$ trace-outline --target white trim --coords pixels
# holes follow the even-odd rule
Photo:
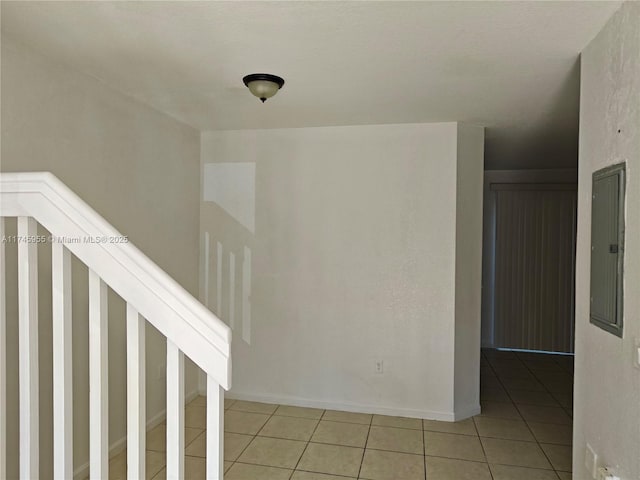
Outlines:
[[[458,421],[466,419],[481,414],[481,408],[479,404],[477,405],[469,406],[462,409],[458,409],[458,410],[454,412],[454,421]]]
[[[207,385],[206,420],[207,425],[206,432],[206,480],[222,480],[224,469],[224,390],[215,381],[212,377],[208,377]]]
[[[108,292],[106,284],[97,273],[90,269],[89,274],[89,413],[89,440],[90,474],[92,479],[108,480],[109,413],[109,387],[108,336]]]
[[[19,452],[20,480],[31,480],[39,477],[39,360],[38,325],[38,258],[37,243],[18,242],[18,334],[19,356],[18,362],[19,374],[19,440],[20,448]],[[33,218],[22,216],[18,218],[18,236],[25,237],[37,237],[37,224]]]
[[[53,441],[54,479],[67,479],[73,475],[73,385],[72,338],[72,293],[71,254],[63,244],[51,244],[52,268],[52,337],[53,351],[52,355],[53,371]]]
[[[127,364],[126,368],[127,384],[127,478],[131,480],[146,478],[146,462],[145,458],[146,446],[146,330],[145,321],[131,305],[127,304],[126,311],[126,354]]]
[[[4,238],[5,219],[0,216],[0,478],[6,478],[7,450],[7,445],[6,441],[7,435],[7,418],[6,395],[7,352],[6,329],[6,299],[5,276],[5,242],[1,240]]]
[[[184,431],[185,421],[185,402],[184,398],[185,380],[184,355],[174,343],[167,339],[167,381],[166,385],[167,397],[166,462],[166,480],[183,480],[185,469],[184,457],[185,449],[185,435]]]
[[[246,393],[233,391],[225,393],[225,398],[237,400],[255,401],[265,403],[286,405],[352,412],[426,419],[452,422],[456,420],[456,416],[460,419],[465,417],[454,412],[447,412],[406,408],[388,407],[373,405],[324,401],[291,396],[282,396]],[[480,409],[478,405],[477,410],[479,414]]]

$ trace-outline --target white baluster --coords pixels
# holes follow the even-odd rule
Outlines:
[[[127,419],[127,479],[136,480],[145,478],[146,423],[145,356],[145,321],[131,304],[127,304]]]
[[[53,351],[53,416],[54,478],[63,480],[73,478],[73,424],[72,371],[72,303],[71,254],[62,243],[52,243],[52,329]]]
[[[95,272],[89,269],[89,364],[90,390],[89,394],[90,414],[89,420],[90,424],[90,480],[108,480],[108,456],[109,452],[108,441],[109,437],[108,432],[108,323],[107,300],[107,286]]]
[[[224,391],[212,376],[207,376],[207,409],[206,454],[206,476],[207,480],[223,480],[224,462]]]
[[[0,478],[7,478],[6,471],[6,418],[7,414],[6,397],[6,349],[7,345],[6,338],[6,294],[5,283],[6,279],[5,270],[5,251],[4,230],[5,218],[0,216]]]
[[[184,354],[167,338],[167,408],[166,425],[167,441],[166,464],[166,480],[183,480],[184,474]]]
[[[233,331],[235,328],[235,262],[235,254],[232,252],[230,252],[229,257],[229,302],[228,317],[229,317],[228,324]]]
[[[37,243],[33,240],[37,235],[37,223],[32,217],[18,217],[18,232],[19,239],[18,250],[19,322],[19,371],[20,375],[19,386],[20,418],[20,479],[31,480],[39,478],[39,399],[38,356],[38,293],[37,270]]]

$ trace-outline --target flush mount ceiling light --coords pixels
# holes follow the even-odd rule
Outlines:
[[[284,81],[282,78],[275,75],[260,73],[246,75],[243,79],[244,84],[248,87],[252,94],[260,99],[264,103],[269,98],[275,95],[280,88],[284,85]]]

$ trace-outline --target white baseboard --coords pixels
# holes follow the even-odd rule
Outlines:
[[[481,408],[479,404],[471,406],[469,406],[461,409],[457,409],[454,413],[454,421],[458,421],[466,419],[472,417],[481,413]]]
[[[480,412],[479,406],[457,413],[405,408],[389,407],[374,405],[323,401],[291,396],[282,396],[257,394],[233,391],[225,393],[226,398],[267,403],[334,410],[395,416],[445,421],[451,422],[471,416]]]
[[[111,444],[109,450],[109,457],[111,458],[121,452],[126,448],[127,440],[126,435]],[[146,426],[146,430],[149,431],[156,427],[164,421],[166,417],[166,410],[163,410],[148,420]],[[74,470],[74,480],[83,480],[89,478],[89,463],[88,461]],[[185,397],[185,404],[188,403],[200,394],[198,389],[188,393]]]

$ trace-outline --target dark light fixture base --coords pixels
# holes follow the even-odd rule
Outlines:
[[[284,84],[284,79],[276,75],[261,73],[249,74],[243,78],[243,82],[248,88],[254,96],[260,99],[263,104],[268,98],[269,98],[275,95]]]
[[[250,82],[259,80],[268,81],[272,82],[277,84],[279,89],[283,86],[285,82],[283,78],[275,75],[262,73],[257,73],[253,74],[250,74],[243,77],[243,83],[248,87]]]

